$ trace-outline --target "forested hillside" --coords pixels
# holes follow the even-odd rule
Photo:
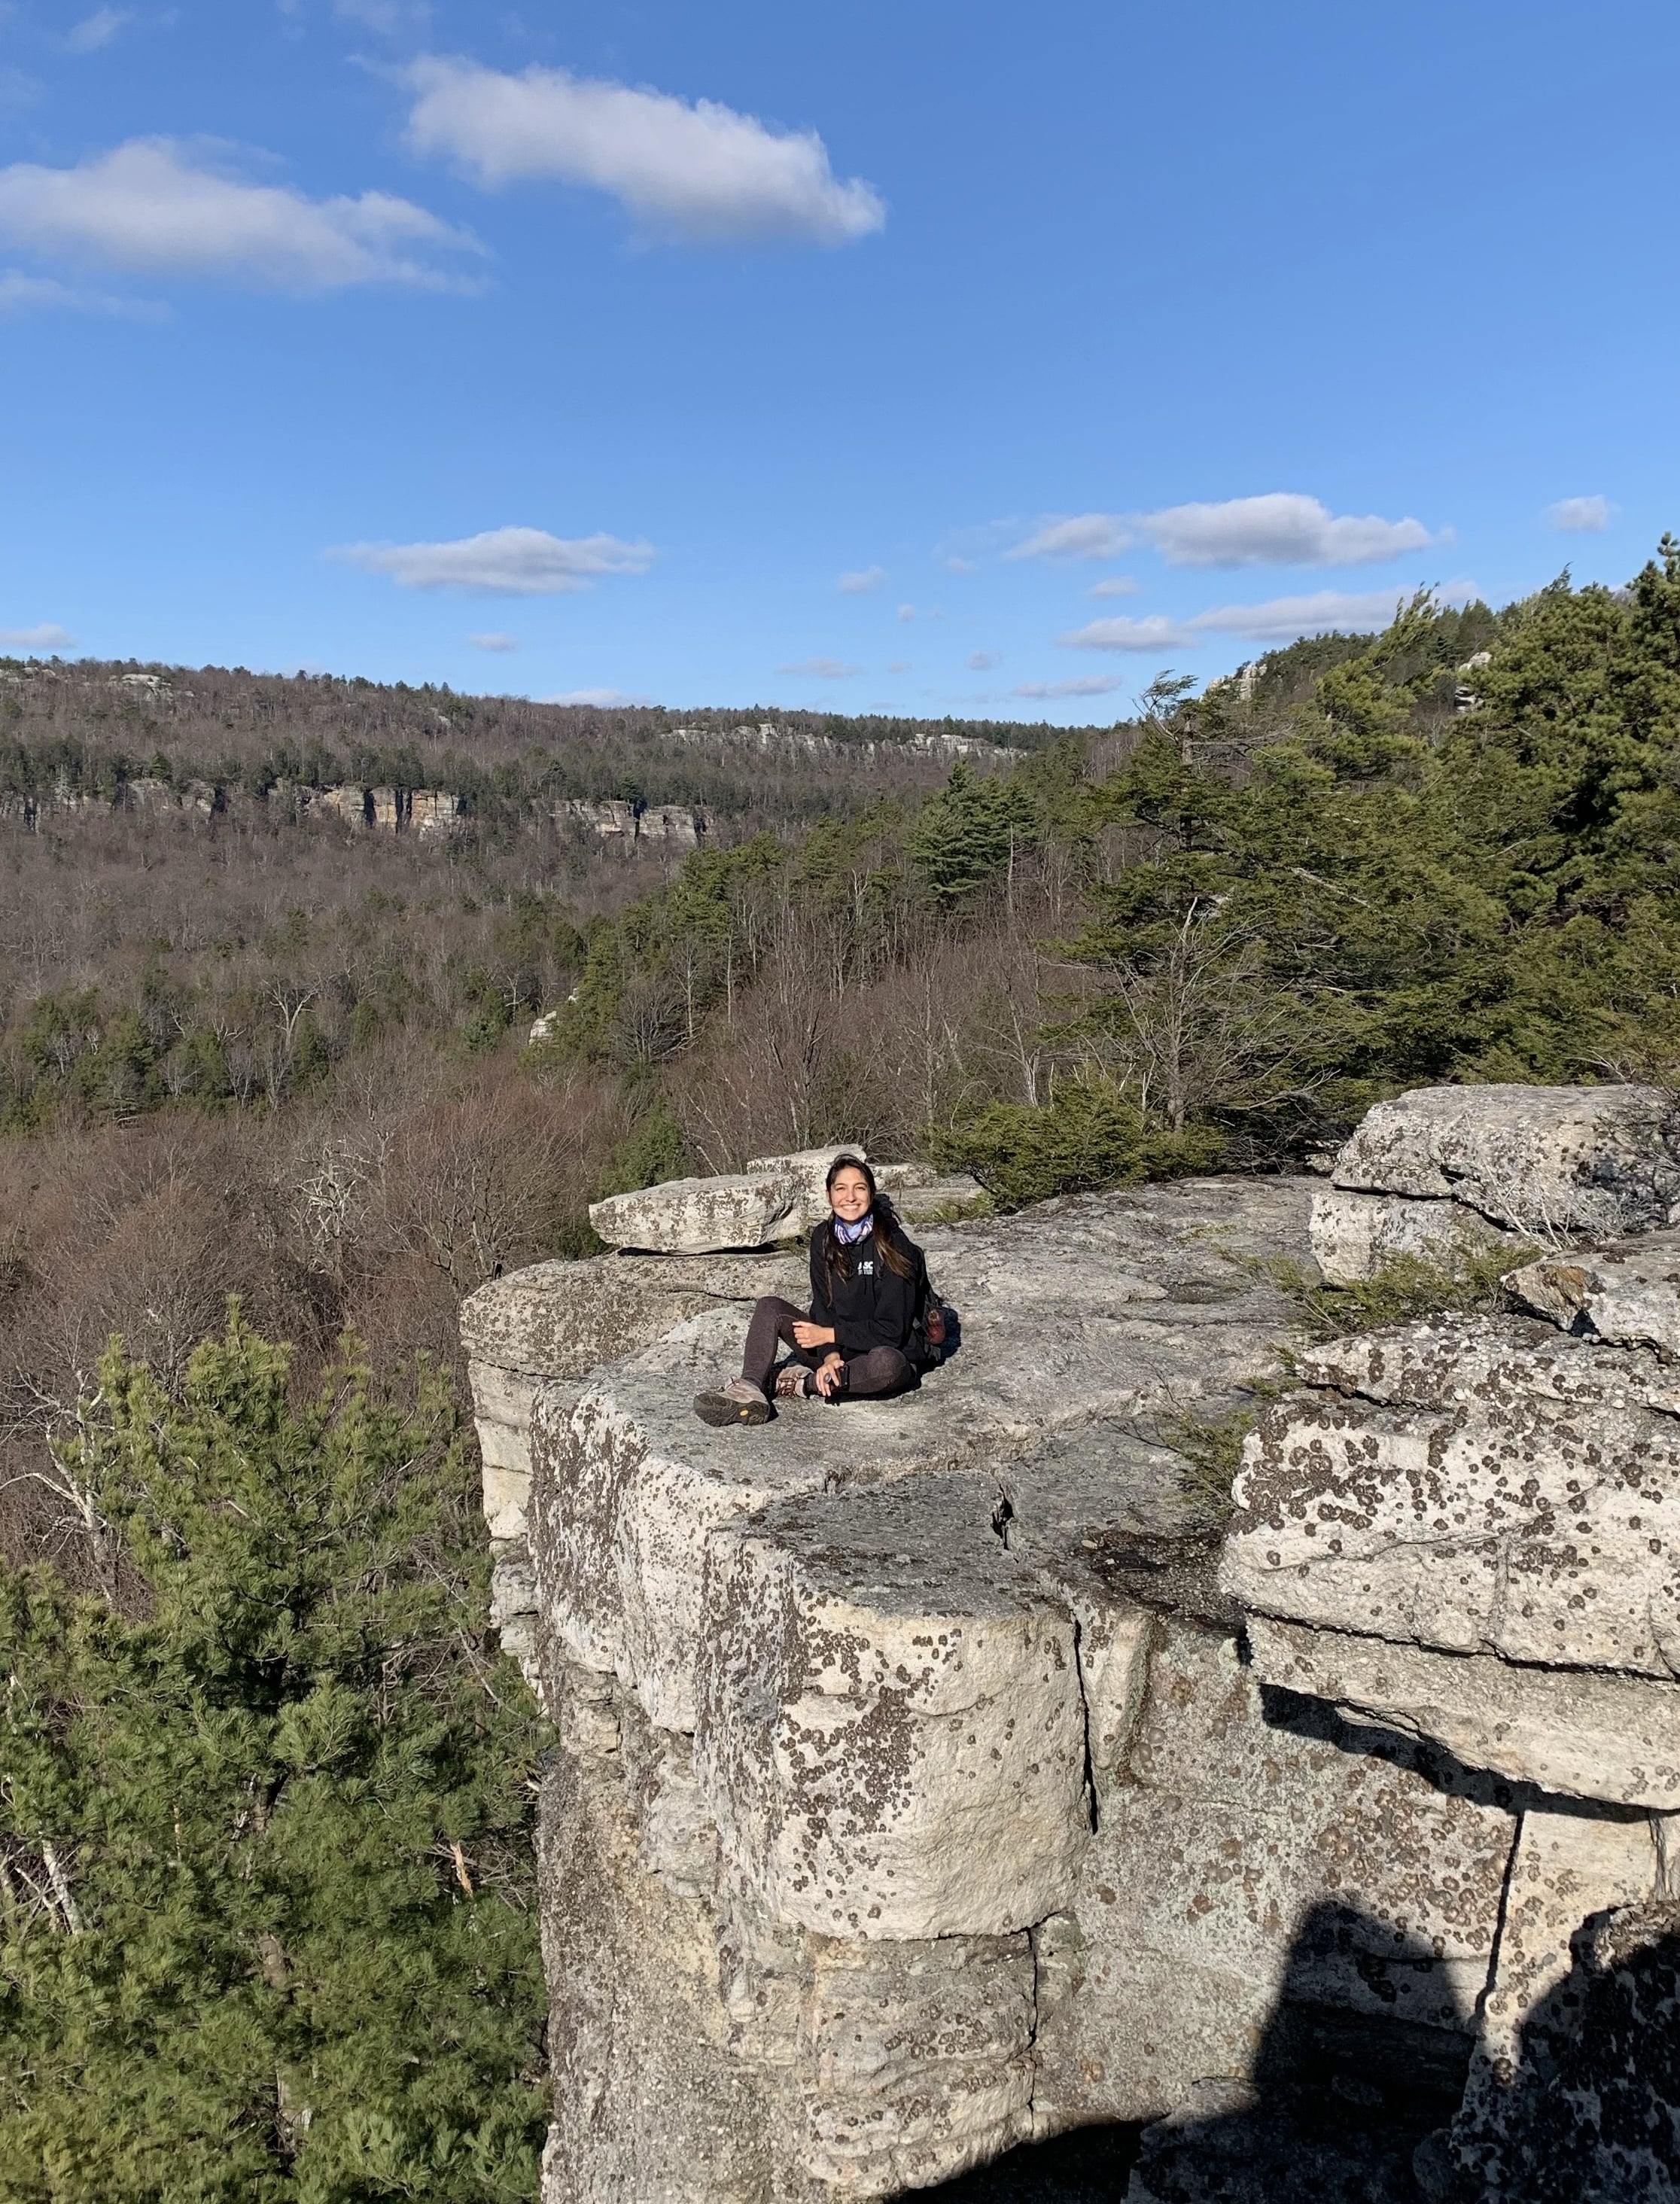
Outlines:
[[[1385,1093],[1432,1081],[1671,1079],[1680,1047],[1680,547],[1669,539],[1624,591],[1555,584],[1500,612],[1411,604],[1382,636],[1304,641],[1200,694],[1163,675],[1135,722],[1066,734],[947,728],[979,749],[938,755],[915,727],[788,726],[832,747],[779,749],[659,714],[580,714],[564,738],[535,706],[199,673],[127,696],[123,669],[11,669],[3,794],[86,793],[95,803],[0,819],[0,1514],[14,1777],[0,1796],[0,1964],[1,2186],[42,2200],[158,2197],[160,2136],[240,2136],[242,2188],[208,2169],[193,2195],[529,2195],[538,2024],[519,1786],[538,1742],[516,1674],[491,1658],[467,1457],[448,1401],[458,1297],[502,1267],[592,1247],[585,1207],[600,1193],[838,1136],[973,1170],[1000,1205],[1186,1170],[1295,1167]],[[429,839],[290,801],[341,782],[461,793],[464,825]],[[707,809],[697,846],[601,834],[553,802]],[[77,2073],[115,2014],[127,2088],[116,2138],[95,2130]],[[401,2080],[373,2106],[355,2047],[364,2038]],[[210,801],[128,801],[139,780],[210,787]],[[428,1995],[439,2017],[418,2049],[397,2017]],[[387,1924],[376,1949],[331,1929],[365,1917]]]

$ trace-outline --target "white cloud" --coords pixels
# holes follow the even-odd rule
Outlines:
[[[860,674],[864,669],[860,666],[843,662],[831,657],[819,657],[808,661],[781,664],[776,669],[778,674],[813,676],[826,679],[839,679]]]
[[[1552,527],[1563,532],[1600,532],[1608,527],[1619,509],[1602,493],[1560,500],[1547,507],[1546,516]]]
[[[1045,700],[1110,694],[1119,689],[1122,684],[1118,677],[1095,676],[1049,683],[1032,683],[1019,684],[1011,693],[1018,697]]]
[[[1387,589],[1354,594],[1328,590],[1302,595],[1281,597],[1255,605],[1219,607],[1195,615],[1186,625],[1194,632],[1226,634],[1263,642],[1285,643],[1306,636],[1334,632],[1375,632],[1387,627],[1411,592],[1410,589]],[[1458,606],[1472,601],[1479,593],[1474,582],[1460,578],[1442,585],[1435,592],[1440,603]]]
[[[449,157],[486,188],[518,181],[551,180],[606,191],[652,230],[696,245],[782,238],[837,246],[882,228],[885,205],[869,184],[834,176],[825,145],[815,132],[786,133],[709,99],[695,102],[535,65],[516,77],[464,59],[427,56],[411,65],[405,79],[417,97],[406,128],[409,144],[417,153]]]
[[[75,55],[84,55],[108,45],[132,18],[132,11],[103,5],[74,26],[66,36],[64,43],[68,50]]]
[[[960,555],[951,554],[944,557],[941,562],[947,571],[955,575],[967,575],[978,571],[977,562]]]
[[[538,700],[549,704],[591,706],[595,708],[639,707],[650,704],[654,700],[647,696],[625,692],[609,687],[594,687],[554,695]]]
[[[1133,578],[1123,576],[1118,576],[1105,578],[1092,585],[1087,593],[1092,598],[1112,599],[1133,595],[1138,592],[1139,585]]]
[[[1049,516],[1039,523],[1033,535],[1004,552],[1005,560],[1016,560],[1036,557],[1054,558],[1105,559],[1120,555],[1136,541],[1115,516],[1095,512],[1074,517]]]
[[[898,605],[896,617],[902,622],[911,622],[916,618],[916,608],[914,603],[905,602]]]
[[[333,548],[324,555],[372,572],[390,574],[402,587],[417,590],[445,590],[514,595],[553,595],[588,589],[595,575],[646,573],[655,555],[653,545],[642,541],[627,542],[601,532],[582,539],[560,539],[541,530],[506,526],[458,540],[400,544],[366,542]]]
[[[1257,604],[1216,607],[1178,621],[1161,613],[1134,619],[1121,616],[1100,619],[1056,638],[1064,646],[1110,650],[1145,650],[1166,648],[1191,649],[1209,635],[1223,635],[1276,643],[1330,632],[1376,632],[1387,625],[1412,592],[1407,587],[1357,593],[1327,590],[1269,600]],[[1441,605],[1459,606],[1471,601],[1480,594],[1474,581],[1461,578],[1440,585],[1434,594]]]
[[[424,257],[440,251],[482,252],[476,240],[407,200],[376,192],[315,200],[288,187],[251,183],[229,172],[217,157],[227,150],[137,138],[68,169],[19,163],[0,170],[0,237],[31,251],[155,276],[226,276],[299,293],[329,291],[371,281],[456,288],[459,284]]]
[[[863,570],[843,572],[838,578],[837,587],[841,594],[861,595],[873,591],[886,577],[884,569],[877,565]]]
[[[890,662],[886,670],[891,673],[900,673],[912,670],[912,661],[900,660]]]
[[[511,634],[500,632],[471,633],[467,639],[473,647],[488,653],[509,653],[519,649],[518,638]]]
[[[33,276],[18,270],[0,270],[0,319],[12,318],[32,311],[59,310],[148,320],[160,318],[163,311],[149,302],[130,300],[68,286],[52,278]]]
[[[987,671],[995,668],[1001,661],[1002,654],[994,650],[979,649],[969,655],[967,662],[968,668],[974,671]]]
[[[76,639],[69,631],[56,623],[43,623],[31,627],[0,630],[0,646],[27,652],[56,652],[74,644]]]
[[[1169,648],[1194,648],[1197,640],[1186,628],[1166,615],[1156,614],[1139,618],[1115,616],[1099,619],[1056,638],[1060,643],[1070,647],[1129,651],[1150,651]]]
[[[1412,517],[1393,522],[1376,517],[1334,516],[1316,497],[1281,492],[1213,503],[1190,503],[1136,517],[1136,524],[1171,565],[1211,567],[1260,565],[1346,566],[1381,562],[1438,541]]]

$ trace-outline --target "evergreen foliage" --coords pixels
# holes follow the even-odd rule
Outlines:
[[[440,2204],[495,2204],[534,2195],[545,2112],[539,2041],[545,2008],[531,1898],[531,1781],[541,1728],[517,1670],[488,1650],[487,1576],[475,1478],[447,1389],[422,1366],[399,1401],[347,1359],[308,1407],[288,1405],[287,1353],[256,1336],[233,1312],[226,1334],[194,1354],[179,1401],[114,1347],[61,1470],[98,1528],[107,1585],[137,1570],[146,1599],[71,1601],[49,1569],[0,1576],[0,1670],[7,1675],[0,1767],[0,2194],[21,2204],[342,2204],[419,2195]]]

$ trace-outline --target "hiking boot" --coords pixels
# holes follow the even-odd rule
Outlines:
[[[766,1423],[772,1414],[770,1404],[764,1392],[744,1378],[737,1378],[716,1389],[696,1395],[693,1403],[695,1414],[710,1426],[720,1428],[740,1425],[755,1425]]]
[[[775,1393],[777,1399],[806,1399],[811,1395],[811,1372],[799,1364],[789,1364],[779,1372],[776,1378]]]

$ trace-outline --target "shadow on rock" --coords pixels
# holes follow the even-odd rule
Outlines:
[[[1504,2204],[1645,2204],[1680,2195],[1680,1903],[1659,1902],[1606,1911],[1587,1920],[1573,1938],[1571,1970],[1534,2009],[1523,2027],[1520,2060],[1510,2074],[1483,2066],[1450,2134],[1433,2137],[1419,2156],[1417,2170],[1424,2195],[1455,2204],[1502,2199]]]

